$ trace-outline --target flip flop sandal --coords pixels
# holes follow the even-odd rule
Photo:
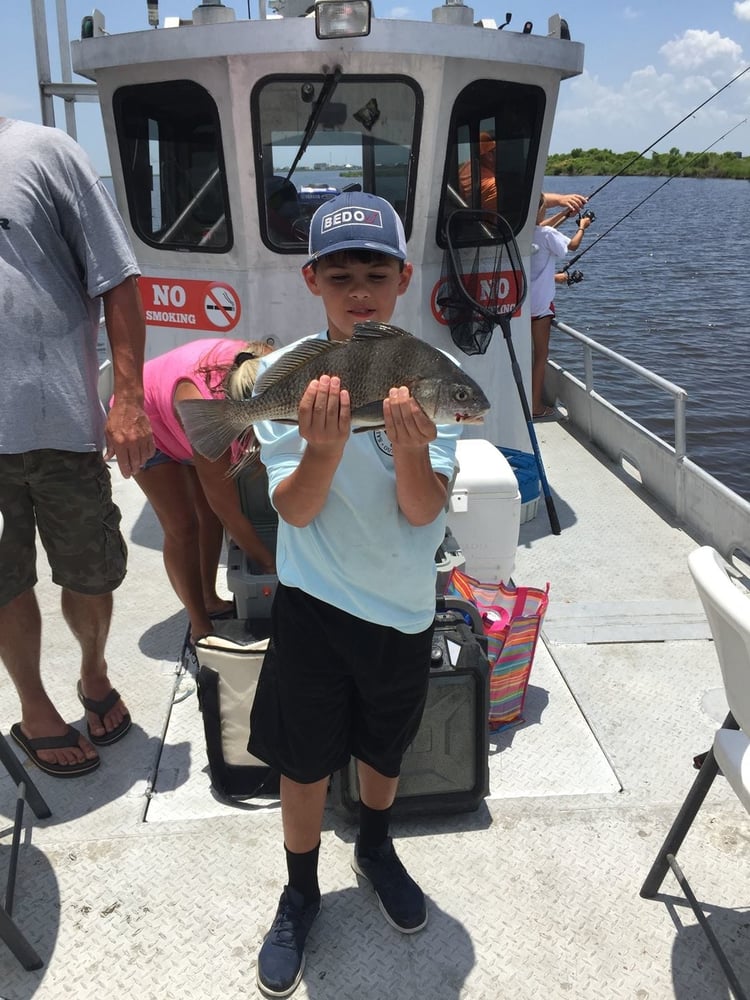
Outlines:
[[[549,406],[545,406],[541,412],[532,414],[532,419],[535,420],[545,419],[554,416],[556,416],[557,412],[554,408]]]
[[[77,693],[79,700],[86,711],[94,712],[104,725],[104,717],[120,699],[120,695],[116,689],[112,688],[108,695],[102,700],[96,700],[86,697],[83,693],[80,678],[77,684]],[[88,737],[92,743],[101,746],[107,746],[115,743],[125,736],[131,726],[131,716],[126,713],[121,722],[115,729],[108,731],[103,735],[94,735],[87,722]]]
[[[223,611],[209,612],[208,618],[213,621],[226,620],[233,620],[236,616],[234,606]]]
[[[22,748],[35,765],[43,771],[56,777],[66,778],[84,775],[98,768],[100,761],[99,757],[70,764],[50,763],[38,757],[38,750],[52,750],[70,747],[78,747],[81,735],[79,731],[72,726],[68,726],[67,732],[61,736],[51,737],[29,738],[22,731],[20,723],[16,723],[10,728],[11,736]]]

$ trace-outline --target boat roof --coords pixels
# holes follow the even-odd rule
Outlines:
[[[465,24],[373,17],[369,35],[361,38],[333,39],[317,39],[314,18],[295,17],[258,20],[243,19],[215,24],[193,24],[156,31],[148,30],[75,40],[71,45],[73,67],[76,73],[94,80],[102,69],[157,63],[167,71],[171,62],[217,59],[276,53],[282,56],[314,51],[320,59],[357,62],[368,53],[387,53],[394,56],[434,57],[452,60],[470,59],[475,66],[478,62],[505,63],[516,72],[520,65],[529,67],[529,74],[544,69],[552,70],[562,79],[580,74],[583,67],[584,44],[543,34],[532,35],[508,30],[501,31]],[[294,63],[284,63],[284,71],[294,70]],[[462,4],[447,4],[447,8],[463,8]]]
[[[692,757],[707,748],[726,711],[713,641],[686,566],[687,555],[699,541],[565,421],[536,424],[562,532],[552,536],[542,499],[536,516],[522,525],[513,580],[519,585],[550,586],[551,601],[534,661],[523,724],[491,737],[491,793],[476,812],[395,821],[401,858],[427,891],[430,922],[423,933],[402,937],[384,922],[366,888],[358,888],[350,864],[355,828],[330,802],[325,814],[321,851],[322,913],[308,942],[306,972],[295,996],[318,1000],[423,996],[435,1000],[658,998],[712,1000],[727,995],[720,970],[670,873],[657,900],[640,899],[640,886],[693,778]],[[138,487],[112,471],[130,554],[129,575],[117,593],[108,656],[112,678],[127,700],[135,722],[128,738],[102,752],[102,766],[90,777],[62,782],[29,767],[29,775],[51,807],[52,818],[37,821],[27,809],[13,917],[45,962],[39,972],[26,972],[0,944],[0,996],[47,1000],[100,995],[186,1000],[255,995],[255,958],[284,881],[280,812],[275,799],[228,803],[212,793],[194,681],[178,664],[188,622],[163,571],[160,528]],[[750,972],[746,884],[748,850],[746,813],[719,778],[679,855],[708,910],[709,919],[746,982]],[[75,692],[76,647],[60,616],[58,592],[42,571],[38,591],[44,617],[44,675],[50,694],[67,719],[82,724]],[[0,782],[0,812],[7,832],[15,810],[15,788],[3,772]],[[0,713],[6,725],[18,715],[15,695],[6,680],[0,689]]]

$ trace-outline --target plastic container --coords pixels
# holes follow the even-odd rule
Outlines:
[[[238,619],[257,620],[265,620],[270,618],[271,607],[278,581],[277,575],[260,574],[243,551],[232,540],[229,544],[227,559],[227,587],[233,595]]]
[[[533,454],[510,448],[500,447],[499,451],[505,456],[517,479],[521,496],[521,505],[520,524],[532,519],[536,516],[540,497],[540,485],[536,460]]]
[[[520,524],[521,496],[517,479],[506,457],[490,442],[480,439],[460,439],[457,445],[457,456],[460,468],[452,490],[447,521],[459,545],[465,561],[465,572],[483,582],[509,581],[513,571]]]
[[[234,596],[238,619],[263,620],[270,618],[270,611],[278,580],[276,575],[262,574],[260,566],[253,563],[234,541],[230,539],[227,558],[227,587]],[[273,553],[276,548],[278,517],[268,498],[268,480],[263,467],[257,472],[247,471],[240,474],[237,480],[241,507],[244,513],[252,522],[262,540]]]

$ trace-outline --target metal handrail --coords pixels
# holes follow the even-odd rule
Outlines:
[[[584,382],[587,394],[593,393],[595,389],[594,380],[593,357],[595,353],[607,358],[628,369],[673,397],[674,409],[674,444],[675,456],[678,461],[686,457],[687,440],[686,435],[686,407],[688,395],[685,389],[668,380],[617,352],[601,344],[557,319],[552,319],[553,326],[582,345],[584,354]]]
[[[575,376],[551,358],[547,365],[557,373],[556,392],[568,409],[568,419],[614,461],[621,464],[629,474],[634,468],[643,487],[677,516],[696,539],[714,546],[730,564],[739,559],[743,574],[750,559],[750,503],[691,460],[686,453],[686,414],[687,392],[682,388],[561,322],[553,320],[555,328],[580,344],[584,353],[585,379]],[[595,355],[612,361],[672,397],[674,404],[674,449],[664,438],[649,431],[635,419],[611,404],[603,393],[596,392],[593,365]]]

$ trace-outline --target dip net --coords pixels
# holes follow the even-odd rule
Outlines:
[[[513,232],[505,219],[497,213],[485,210],[457,209],[449,216],[446,227],[447,246],[444,256],[440,286],[436,302],[442,316],[449,327],[452,339],[458,348],[467,355],[484,354],[489,346],[495,327],[510,319],[523,302],[526,292],[526,278]]]

